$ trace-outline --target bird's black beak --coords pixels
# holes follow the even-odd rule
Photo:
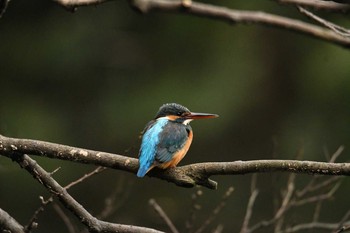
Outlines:
[[[220,116],[216,114],[204,113],[199,113],[191,112],[190,114],[185,117],[188,119],[203,119],[216,118]]]

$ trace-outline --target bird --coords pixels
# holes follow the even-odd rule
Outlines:
[[[156,115],[155,118],[148,123],[142,133],[142,139],[139,154],[139,168],[137,174],[138,177],[144,177],[149,171],[155,167],[163,169],[174,167],[183,159],[190,147],[193,137],[193,132],[191,127],[189,124],[192,120],[196,119],[217,118],[217,114],[191,112],[188,108],[176,103],[168,103],[162,105]]]

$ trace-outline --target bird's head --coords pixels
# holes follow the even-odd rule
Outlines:
[[[202,113],[198,113],[192,112],[187,108],[179,104],[175,103],[168,103],[161,106],[157,114],[156,115],[155,119],[163,118],[167,118],[169,120],[184,124],[186,125],[191,121],[195,119],[200,119],[215,118],[219,116],[216,114]]]

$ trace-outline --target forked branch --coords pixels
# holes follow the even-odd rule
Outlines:
[[[136,232],[149,233],[160,233],[162,232],[153,229],[142,227],[112,223],[99,220],[93,216],[85,209],[68,193],[66,189],[56,182],[51,176],[51,174],[46,171],[32,159],[27,155],[17,152],[12,154],[11,158],[19,164],[23,168],[27,170],[32,176],[46,187],[52,194],[56,195],[63,205],[69,210],[88,228],[90,232],[102,232],[106,233],[111,232],[126,232],[132,233]]]

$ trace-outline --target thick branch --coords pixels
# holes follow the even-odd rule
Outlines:
[[[148,228],[129,225],[117,224],[107,222],[99,220],[94,217],[75,200],[69,193],[52,178],[50,173],[47,172],[42,168],[32,159],[28,156],[17,152],[13,154],[12,159],[16,161],[22,167],[28,171],[36,179],[41,183],[52,193],[57,196],[64,206],[77,216],[82,223],[88,228],[90,232],[102,232],[106,233],[111,232],[119,232],[132,233],[136,232],[149,233],[160,233],[162,232],[152,229]]]
[[[217,183],[209,178],[214,175],[236,175],[252,173],[273,172],[288,172],[310,174],[335,175],[343,175],[350,176],[350,163],[332,163],[308,161],[286,160],[256,160],[254,161],[215,162],[193,164],[166,170],[155,169],[148,173],[149,176],[156,177],[174,183],[179,186],[186,187],[192,187],[196,185],[201,185],[213,189],[217,189]],[[0,135],[0,154],[12,158],[18,153],[25,154],[29,154],[51,158],[65,160],[82,163],[93,164],[116,169],[122,170],[136,174],[138,167],[138,163],[137,159],[115,154],[84,149],[35,140],[10,138],[6,137]]]
[[[24,228],[13,218],[5,211],[0,208],[0,232],[7,232],[20,233],[24,233]]]

